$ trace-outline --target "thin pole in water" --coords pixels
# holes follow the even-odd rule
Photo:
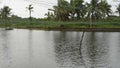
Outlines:
[[[86,64],[85,63],[84,58],[83,60],[82,49],[82,43],[84,39],[84,36],[85,32],[83,32],[81,37],[80,44],[80,49],[79,47],[80,55],[82,57],[80,57],[85,68],[88,68]]]

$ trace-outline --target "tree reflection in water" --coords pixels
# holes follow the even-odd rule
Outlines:
[[[79,32],[74,33],[72,32],[73,33],[65,32],[60,32],[58,33],[54,33],[54,37],[55,49],[57,64],[58,62],[60,66],[60,68],[108,68],[107,60],[108,54],[107,55],[108,48],[106,42],[105,44],[106,40],[104,37],[103,39],[104,35],[101,34],[101,35],[97,37],[98,36],[94,33],[88,33],[84,35],[84,31],[83,33]],[[100,39],[97,39],[98,38]]]
[[[84,51],[84,55],[87,56],[85,58],[87,59],[85,59],[89,67],[90,68],[109,68],[108,62],[107,57],[108,59],[108,47],[109,49],[107,42],[107,38],[106,40],[107,36],[106,34],[97,33],[91,32],[93,33],[87,33],[86,38],[86,45],[85,43],[86,48],[84,49],[87,51]]]
[[[56,33],[54,37],[55,37],[55,44],[56,42],[55,49],[56,54],[57,60],[56,58],[57,62],[58,63],[59,63],[61,68],[72,68],[83,67],[84,68],[83,61],[84,60],[80,58],[82,58],[81,55],[83,53],[79,52],[82,50],[79,50],[80,46],[79,48],[80,45],[81,33],[79,34],[80,33],[76,33],[72,34],[74,33],[70,34],[65,32],[59,32],[61,33]],[[69,36],[71,35],[74,34],[72,35],[77,34],[73,37],[74,36]]]

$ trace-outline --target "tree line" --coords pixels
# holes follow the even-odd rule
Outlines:
[[[106,0],[91,0],[90,3],[86,2],[83,1],[85,0],[70,0],[70,2],[69,2],[65,0],[57,0],[57,5],[53,6],[53,9],[47,9],[49,10],[48,13],[44,14],[49,18],[47,19],[53,19],[62,21],[73,20],[77,20],[75,19],[79,20],[83,20],[84,19],[89,20],[93,19],[91,20],[106,19],[108,16],[109,18],[112,14],[112,10],[111,8],[112,6],[108,4]],[[116,13],[118,13],[120,17],[120,3],[119,5],[116,9]]]
[[[12,10],[9,6],[4,6],[4,7],[0,9],[0,19],[4,19],[13,18],[20,18],[22,17],[18,17],[17,15],[12,15],[11,9]],[[34,8],[31,3],[30,5],[27,5],[29,6],[25,8],[29,11],[29,19],[32,20],[31,12],[32,13],[33,12],[33,8]]]
[[[44,14],[46,15],[48,20],[50,19],[55,20],[61,21],[76,20],[93,20],[91,21],[101,19],[106,19],[106,18],[111,16],[112,14],[112,10],[111,8],[112,6],[108,4],[106,0],[91,0],[90,3],[86,2],[83,0],[70,0],[70,2],[69,2],[65,0],[57,0],[57,5],[53,6],[53,9],[47,9],[49,10],[48,13]],[[8,6],[4,6],[4,7],[0,9],[0,18],[3,19],[7,19],[9,17],[18,17],[14,15],[11,16],[11,11],[12,9]],[[29,10],[29,18],[31,21],[32,17],[31,14],[33,10],[34,7],[32,5],[32,4],[29,5],[27,5],[29,6],[25,8]],[[116,13],[118,13],[120,17],[120,3],[119,5],[116,9]]]

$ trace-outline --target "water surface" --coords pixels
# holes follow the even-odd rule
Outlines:
[[[80,48],[80,42],[82,34],[82,32],[78,32],[72,31],[74,32],[64,31],[48,31],[34,30],[16,29],[8,31],[4,30],[5,29],[0,29],[0,68],[120,68],[120,33],[118,32],[85,32],[85,33],[82,46]]]

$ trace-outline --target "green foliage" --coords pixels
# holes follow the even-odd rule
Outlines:
[[[112,10],[110,9],[111,7],[112,6],[108,4],[106,0],[104,0],[99,3],[100,7],[99,7],[102,13],[101,13],[103,20],[107,15],[109,18],[110,15],[108,14],[112,14]]]
[[[7,19],[11,14],[11,8],[8,7],[10,6],[3,6],[5,7],[1,8],[0,13],[2,19]]]
[[[58,5],[56,6],[54,6],[54,12],[55,18],[58,20],[62,20],[64,21],[68,20],[69,16],[69,6],[70,6],[68,2],[64,0],[58,0]]]
[[[49,9],[49,10],[54,12],[53,16],[58,20],[65,21],[79,19],[77,20],[88,19],[90,20],[91,19],[93,20],[104,19],[108,17],[109,17],[112,12],[111,7],[112,6],[108,4],[106,0],[91,0],[91,2],[89,3],[85,3],[84,0],[70,0],[70,3],[65,0],[58,0],[58,2],[57,6],[53,6],[54,9]],[[49,19],[49,16],[48,17]]]
[[[58,0],[58,4],[55,6],[53,6],[53,9],[49,9],[48,13],[44,14],[48,17],[47,18],[39,19],[32,18],[31,14],[33,10],[32,4],[31,4],[27,7],[26,8],[28,9],[30,17],[28,18],[21,18],[15,15],[11,15],[11,8],[7,7],[9,6],[4,6],[0,11],[0,27],[4,27],[9,26],[19,28],[33,28],[50,29],[70,29],[85,28],[89,28],[92,22],[92,27],[95,28],[120,28],[120,17],[113,16],[109,15],[112,13],[111,9],[111,5],[108,4],[106,0],[91,0],[91,2],[89,3],[85,3],[84,0],[70,0],[70,2],[69,2],[65,0]],[[116,12],[118,12],[120,15],[120,5],[119,5]],[[7,19],[8,18],[10,19]],[[5,20],[6,19],[8,20]]]
[[[51,21],[47,20],[49,21],[45,20],[47,21],[39,19],[33,19],[31,22],[27,17],[26,19],[16,18],[12,18],[11,20],[10,18],[8,22],[7,20],[5,21],[1,19],[0,20],[0,27],[6,27],[6,23],[7,25],[7,26],[19,28],[28,28],[35,29],[33,28],[40,29],[64,29],[62,28],[66,29],[70,29],[85,28],[89,28],[89,23],[91,22],[85,21],[65,21],[67,22],[59,21]],[[105,20],[101,19],[103,20],[94,21],[93,24],[93,28],[120,28],[120,18],[118,17],[110,17]],[[64,26],[61,26],[62,25]]]
[[[119,13],[119,18],[120,16],[120,3],[118,7],[117,6],[117,11],[115,12]]]

